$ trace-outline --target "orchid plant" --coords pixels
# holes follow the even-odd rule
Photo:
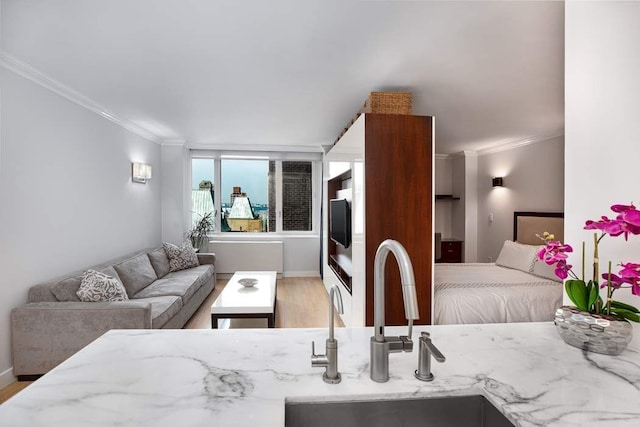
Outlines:
[[[578,309],[594,314],[600,314],[613,315],[640,323],[640,310],[633,306],[612,299],[613,293],[617,290],[623,288],[630,288],[633,295],[640,296],[640,263],[624,262],[618,265],[622,268],[616,273],[611,273],[611,261],[607,272],[599,276],[599,265],[598,244],[607,235],[614,237],[623,235],[627,241],[629,234],[640,235],[640,213],[633,204],[629,205],[611,205],[611,210],[617,214],[614,220],[604,216],[598,221],[587,220],[583,229],[590,230],[599,230],[594,235],[593,275],[591,280],[585,280],[585,243],[582,244],[582,275],[578,276],[567,262],[568,256],[574,250],[571,246],[557,241],[553,235],[546,232],[540,237],[547,243],[538,253],[538,258],[547,264],[555,266],[555,275],[565,281],[565,289],[569,297]],[[606,304],[600,296],[599,288],[607,288]],[[598,286],[601,277],[604,281]]]

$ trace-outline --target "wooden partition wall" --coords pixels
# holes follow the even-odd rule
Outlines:
[[[432,220],[432,117],[404,115],[365,114],[365,169],[366,311],[366,325],[373,325],[373,277],[375,253],[380,243],[388,237],[401,242],[406,249],[412,261],[416,282],[420,319],[416,324],[429,324],[431,316]],[[406,325],[399,272],[394,257],[390,254],[387,261],[385,283],[386,325]]]

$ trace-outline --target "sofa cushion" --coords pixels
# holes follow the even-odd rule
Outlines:
[[[197,267],[170,273],[165,277],[167,279],[188,277],[195,281],[200,281],[199,286],[203,285],[213,274],[213,270],[214,270],[212,265],[202,265]]]
[[[129,299],[124,287],[120,280],[112,276],[94,270],[88,269],[83,275],[82,281],[78,290],[77,295],[80,300],[86,302],[98,302],[125,301]]]
[[[185,276],[186,277],[172,278],[166,278],[159,279],[143,289],[133,297],[136,299],[170,295],[182,297],[183,303],[188,301],[191,297],[201,286],[200,281],[196,278]]]
[[[51,287],[51,292],[56,296],[57,300],[63,302],[76,301],[80,301],[76,293],[78,290],[82,281],[82,275],[67,278],[55,283]]]
[[[162,247],[149,252],[148,251],[148,256],[153,267],[156,273],[158,279],[163,277],[170,272],[169,260],[165,251]]]
[[[167,295],[169,296],[161,296],[138,299],[134,301],[143,301],[151,304],[152,326],[153,329],[157,329],[161,328],[174,316],[179,312],[183,305],[180,296]]]
[[[77,297],[77,293],[83,278],[83,274],[70,277],[61,280],[51,285],[51,291],[55,296],[57,300],[63,302],[76,301],[82,301]],[[113,277],[122,282],[113,266],[109,266],[104,268],[95,270],[106,275]]]
[[[190,242],[186,240],[182,245],[178,246],[169,243],[163,242],[163,247],[169,260],[170,271],[173,272],[195,267],[199,265],[198,257]]]
[[[209,265],[204,265],[193,268],[167,274],[164,278],[156,280],[156,281],[142,290],[132,298],[136,299],[159,296],[172,295],[180,296],[183,301],[183,305],[187,303],[199,288],[209,280],[213,274],[213,266]]]
[[[157,279],[157,276],[146,253],[143,253],[119,263],[113,266],[117,273],[126,290],[128,295],[134,295]]]
[[[210,280],[214,273],[214,266],[210,264],[204,264],[206,265],[201,265],[192,269],[186,271],[191,271],[195,273],[198,273],[201,284],[202,285],[206,284]]]

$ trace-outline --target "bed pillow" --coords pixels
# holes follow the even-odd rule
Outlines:
[[[526,245],[508,240],[506,240],[500,253],[495,263],[496,265],[508,268],[515,269],[528,273],[532,271],[534,263],[537,257],[537,253],[540,247],[536,245]]]
[[[536,258],[532,267],[531,274],[544,278],[558,282],[562,282],[562,280],[555,275],[555,265],[548,265],[543,261]]]

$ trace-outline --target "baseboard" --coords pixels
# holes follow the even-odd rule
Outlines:
[[[320,275],[318,271],[286,271],[283,273],[283,277],[320,277]]]
[[[12,383],[17,381],[16,377],[13,374],[13,369],[12,367],[1,373],[0,374],[0,389],[5,387]]]

